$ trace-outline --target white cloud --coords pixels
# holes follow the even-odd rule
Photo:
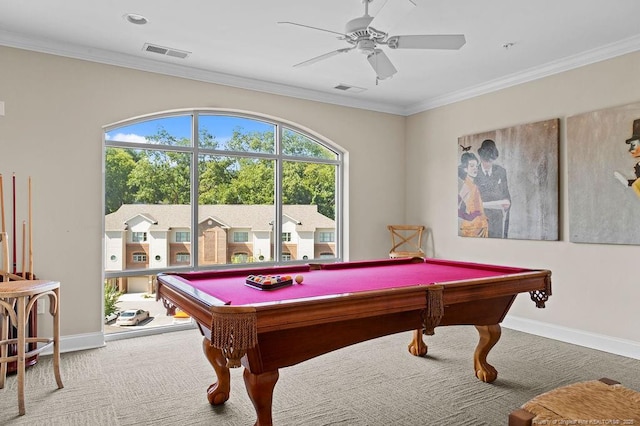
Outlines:
[[[113,140],[125,142],[143,143],[147,143],[148,141],[146,137],[135,134],[128,134],[118,133],[114,135],[107,133],[105,138],[108,140]]]

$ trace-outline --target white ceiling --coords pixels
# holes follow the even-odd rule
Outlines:
[[[418,34],[465,34],[467,43],[459,50],[383,49],[399,71],[391,78],[377,83],[375,74],[363,54],[353,51],[301,68],[293,65],[322,54],[350,46],[335,34],[289,25],[280,25],[278,21],[289,21],[342,33],[347,22],[364,14],[363,0],[130,0],[1,0],[0,5],[0,45],[4,45],[269,92],[380,111],[406,115],[630,52],[640,50],[640,0],[411,0],[415,5],[409,13],[401,16],[386,16],[389,28],[377,28],[393,35]],[[191,52],[185,60],[143,51],[145,43]],[[371,16],[392,10],[405,0],[374,0],[368,8]],[[133,25],[122,17],[128,13],[143,15],[150,21],[145,25]],[[360,93],[339,91],[333,88],[340,83],[367,89]]]

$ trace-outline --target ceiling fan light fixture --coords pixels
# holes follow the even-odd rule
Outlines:
[[[364,39],[357,42],[357,50],[368,55],[374,54],[376,45],[374,41],[369,39]]]
[[[384,80],[394,75],[397,71],[396,69],[384,52],[380,49],[376,49],[373,53],[367,56],[368,61],[376,73],[378,80]]]

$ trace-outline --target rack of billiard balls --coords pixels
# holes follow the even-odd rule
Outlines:
[[[303,282],[303,275],[296,275],[294,279],[289,275],[250,275],[246,278],[245,285],[262,290],[273,290],[293,285],[294,280],[299,285]]]
[[[281,275],[249,275],[246,279],[246,285],[262,290],[273,290],[284,287],[289,286],[293,284],[293,280],[291,276],[287,275],[279,276]]]

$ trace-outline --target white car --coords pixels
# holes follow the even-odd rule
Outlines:
[[[149,311],[144,310],[140,309],[136,310],[135,309],[131,310],[126,310],[120,313],[120,314],[116,320],[116,325],[121,326],[125,325],[126,326],[131,325],[136,326],[143,321],[148,319],[150,315]]]
[[[119,312],[114,312],[116,313],[112,313],[106,316],[105,317],[105,324],[107,324],[117,319],[118,318]]]

